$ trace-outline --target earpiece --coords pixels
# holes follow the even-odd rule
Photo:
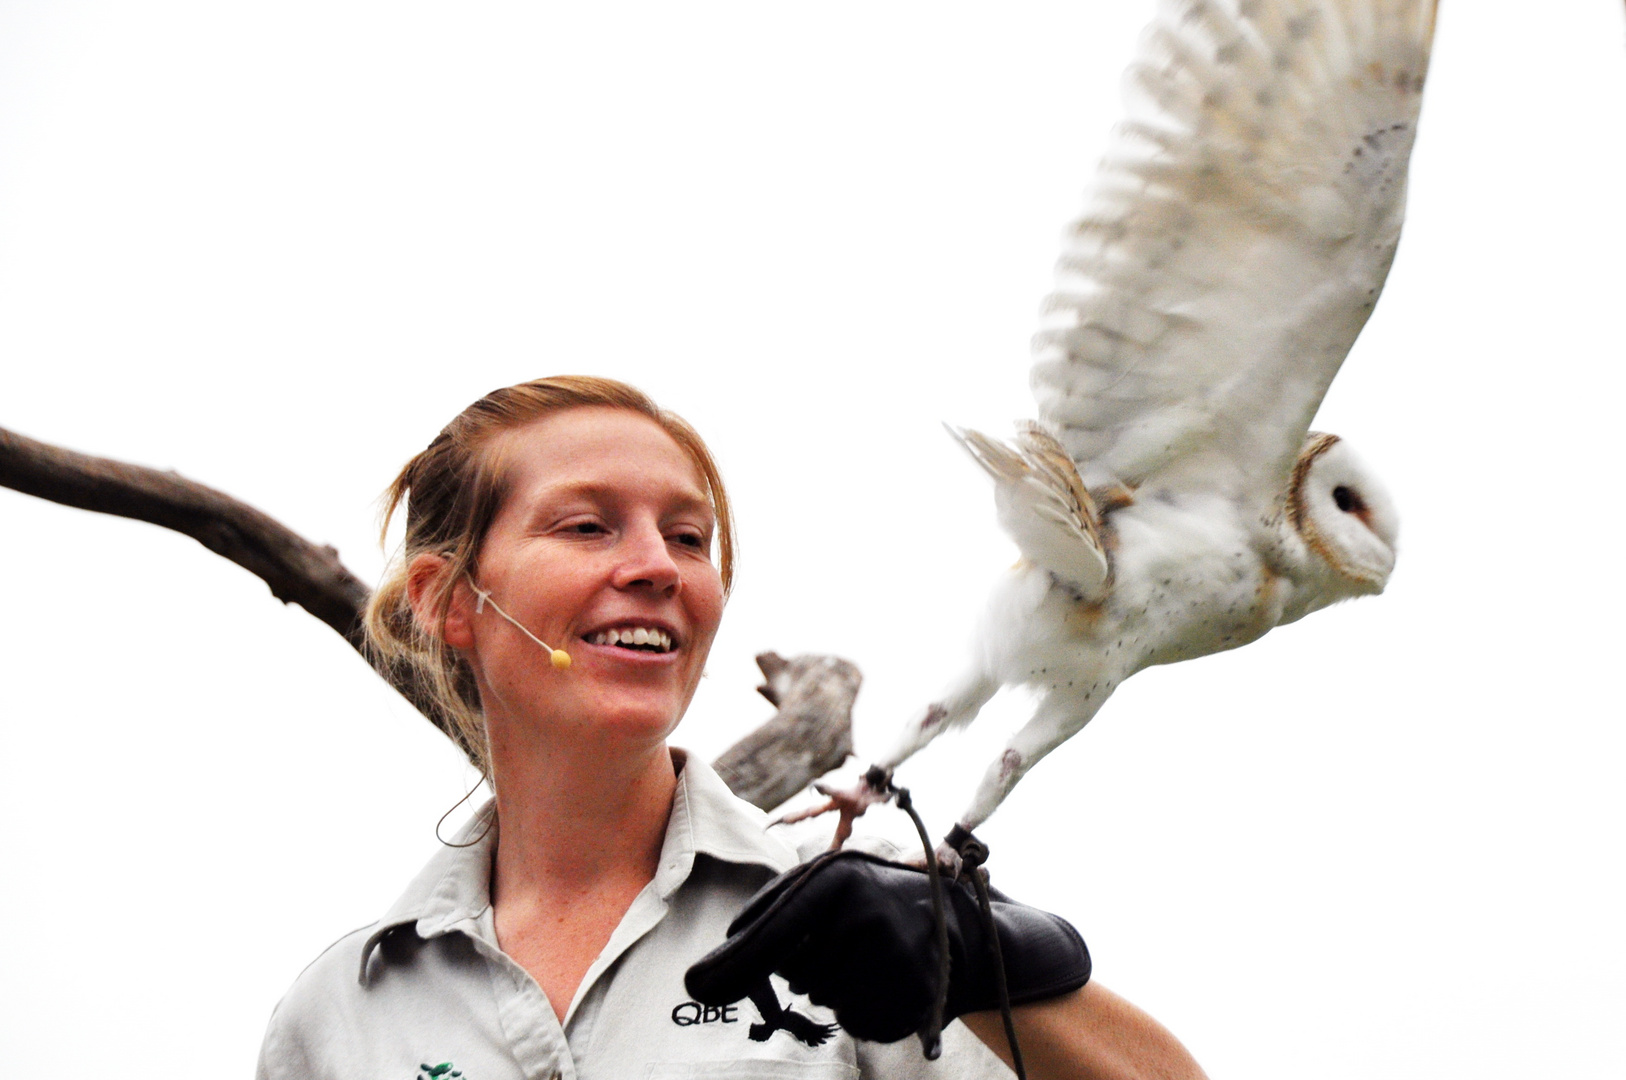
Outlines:
[[[544,642],[505,611],[491,598],[489,593],[481,589],[473,580],[471,575],[465,574],[470,586],[477,596],[476,614],[482,614],[484,607],[488,600],[495,612],[512,624],[534,642],[550,654],[550,660],[554,668],[562,671],[571,667],[572,659],[564,649],[556,649]]]

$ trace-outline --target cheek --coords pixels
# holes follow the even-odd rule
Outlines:
[[[723,612],[723,597],[719,579],[714,575],[693,583],[693,587],[687,590],[690,598],[689,608],[696,632],[708,645],[716,633]]]

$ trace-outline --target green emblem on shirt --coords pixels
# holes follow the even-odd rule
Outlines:
[[[454,1069],[451,1062],[444,1062],[438,1065],[420,1064],[420,1074],[417,1080],[451,1080],[462,1076],[461,1072]]]

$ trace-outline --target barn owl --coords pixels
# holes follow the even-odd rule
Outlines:
[[[1128,74],[1129,118],[1116,132],[1084,214],[1070,227],[1034,347],[1031,378],[1040,420],[1022,424],[1011,442],[951,428],[994,482],[996,516],[1023,556],[994,589],[978,629],[970,668],[910,723],[862,784],[814,811],[841,810],[838,845],[863,807],[886,796],[882,778],[942,732],[968,724],[1001,686],[1029,686],[1039,697],[1036,711],[991,764],[957,826],[966,832],[983,823],[1035,763],[1089,722],[1118,685],[1142,669],[1235,648],[1329,604],[1383,591],[1394,564],[1399,521],[1389,495],[1344,440],[1308,430],[1324,394],[1375,305],[1396,251],[1438,0],[1164,0]]]

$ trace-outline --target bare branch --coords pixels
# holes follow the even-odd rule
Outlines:
[[[0,427],[0,486],[80,509],[137,519],[182,533],[261,578],[280,601],[299,605],[338,633],[366,658],[361,616],[371,591],[342,564],[335,548],[313,544],[264,513],[221,492],[174,473],[88,455],[49,445]],[[438,724],[429,698],[403,668],[374,669],[444,733],[462,746],[456,734]]]
[[[315,546],[264,513],[222,493],[176,474],[91,456],[48,445],[0,428],[0,485],[67,506],[145,521],[188,535],[212,551],[254,573],[268,584],[273,595],[286,603],[296,603],[345,637],[355,647],[361,649],[359,614],[369,595],[368,587],[346,569],[332,546]]]
[[[778,708],[776,715],[730,748],[713,765],[734,793],[766,811],[780,805],[821,776],[841,765],[852,752],[851,711],[862,680],[859,669],[849,661],[827,656],[800,656],[788,661],[771,651],[755,658],[767,681],[758,691]]]
[[[0,486],[72,507],[144,521],[182,533],[261,578],[280,601],[297,604],[340,634],[353,648],[367,656],[360,618],[371,591],[342,564],[334,547],[315,545],[255,508],[181,475],[65,450],[0,428]],[[736,793],[766,810],[778,805],[839,764],[851,753],[851,708],[862,678],[854,664],[833,657],[805,656],[788,661],[771,652],[756,657],[767,681],[759,691],[779,708],[776,715],[720,757],[715,766]],[[403,667],[375,667],[376,672],[467,752],[457,734],[441,726],[428,696]]]

